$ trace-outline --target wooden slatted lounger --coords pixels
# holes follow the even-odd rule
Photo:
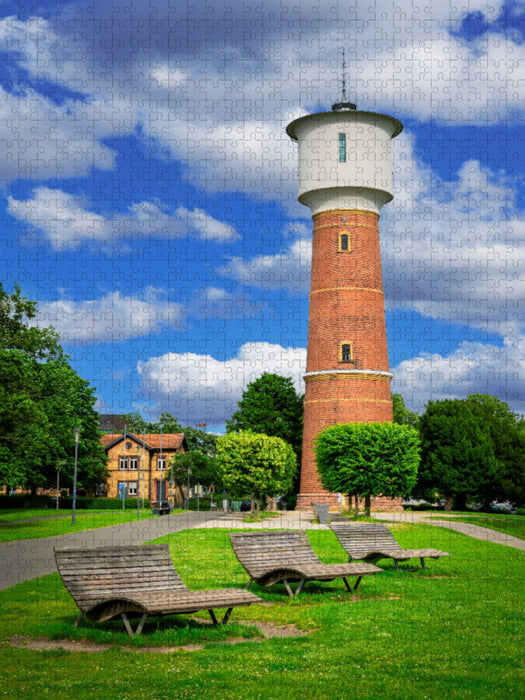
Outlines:
[[[191,613],[207,608],[214,624],[218,624],[214,608],[228,608],[222,623],[227,622],[233,607],[250,605],[261,602],[260,597],[241,589],[227,589],[192,591],[187,588],[176,571],[169,553],[168,545],[146,545],[142,546],[109,546],[86,548],[55,549],[55,560],[63,583],[81,611],[74,624],[78,626],[83,615],[95,622],[103,622],[120,615],[130,637],[134,634],[128,619],[128,614],[141,615],[135,634],[140,634],[148,615],[159,615]]]
[[[293,597],[294,593],[289,585],[289,581],[299,581],[294,595],[299,594],[305,582],[313,580],[328,581],[338,578],[342,578],[348,591],[353,591],[346,578],[353,576],[358,577],[354,589],[356,590],[363,576],[374,574],[382,570],[377,567],[366,563],[334,564],[327,565],[321,562],[312,549],[306,531],[263,531],[265,532],[230,533],[233,549],[239,561],[250,576],[246,589],[254,582],[264,587],[283,581],[289,596]]]
[[[397,542],[389,529],[383,523],[364,523],[358,524],[334,522],[330,527],[349,556],[349,560],[356,559],[366,560],[374,564],[382,558],[392,558],[397,569],[399,561],[404,561],[414,558],[419,558],[423,569],[425,568],[425,557],[437,558],[450,555],[437,549],[411,549],[403,550]]]

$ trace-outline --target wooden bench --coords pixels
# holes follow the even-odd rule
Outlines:
[[[195,612],[200,610],[207,609],[214,624],[218,624],[214,608],[227,608],[222,624],[226,624],[233,608],[262,602],[258,596],[241,589],[225,589],[192,591],[187,588],[176,571],[169,553],[168,545],[147,545],[143,546],[111,546],[84,548],[55,549],[55,560],[63,583],[81,611],[74,623],[77,627],[83,615],[95,622],[103,622],[120,615],[130,637],[134,634],[127,615],[141,616],[135,634],[140,634],[148,615],[163,615]]]
[[[167,501],[155,501],[151,503],[152,513],[158,515],[170,514],[172,509]]]
[[[450,555],[437,549],[412,549],[404,550],[397,542],[389,529],[383,523],[349,523],[333,522],[330,527],[349,556],[349,560],[356,559],[366,560],[374,564],[382,558],[392,558],[397,569],[399,561],[404,561],[414,558],[419,558],[423,569],[425,568],[425,557],[437,558]]]
[[[324,564],[315,554],[308,539],[306,531],[262,531],[264,532],[230,533],[232,545],[237,558],[250,576],[246,589],[254,582],[264,587],[283,582],[290,597],[300,593],[305,582],[314,580],[325,581],[342,578],[348,591],[353,591],[346,578],[353,576],[358,577],[354,589],[356,590],[363,576],[373,574],[382,570],[377,567],[363,563],[337,564]],[[299,581],[294,594],[289,584],[290,581]]]

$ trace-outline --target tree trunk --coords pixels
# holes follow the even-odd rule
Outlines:
[[[256,507],[257,505],[256,512],[256,517],[259,518],[260,516],[260,496],[258,496],[256,500]]]
[[[354,517],[357,521],[359,514],[359,495],[357,494],[355,494],[355,502]]]
[[[371,498],[370,494],[366,494],[365,497],[365,515],[370,518],[371,506]]]
[[[444,510],[447,511],[451,511],[452,509],[452,498],[451,496],[447,496],[445,497],[445,501]]]
[[[252,491],[251,498],[251,500],[250,517],[253,518],[255,517],[255,495]]]

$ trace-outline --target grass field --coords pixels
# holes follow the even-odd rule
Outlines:
[[[525,573],[525,554],[511,548],[474,540],[455,532],[426,525],[392,525],[396,538],[403,547],[435,547],[451,553],[451,557],[428,561],[427,570],[420,569],[416,560],[396,571],[392,563],[382,561],[384,572],[364,579],[356,594],[348,595],[341,581],[307,584],[298,599],[288,599],[283,585],[267,589],[251,588],[264,599],[264,604],[234,610],[229,625],[213,629],[206,613],[148,620],[143,636],[129,640],[118,621],[96,626],[83,621],[78,629],[71,627],[78,610],[56,573],[0,592],[3,625],[0,634],[0,666],[4,698],[126,698],[247,700],[381,698],[480,698],[523,697],[522,660],[524,617],[521,592]],[[234,557],[226,531],[201,529],[179,532],[159,540],[168,542],[179,573],[190,588],[243,587],[248,576]],[[308,532],[314,548],[326,563],[344,562],[345,554],[330,531],[320,530]],[[9,643],[14,636],[31,639],[73,640],[79,651],[15,649]],[[306,636],[262,638],[256,625],[264,621],[283,631],[293,625]],[[188,644],[201,646],[193,650],[183,648],[169,653],[154,653],[155,648],[176,647]],[[80,651],[88,643],[109,645],[103,653]]]
[[[11,511],[2,511],[0,517],[0,542],[17,540],[52,537],[92,529],[156,517],[152,515],[152,511],[148,508],[141,512],[139,519],[136,510],[76,510],[75,527],[71,523],[71,510],[58,511],[60,515],[69,514],[67,518],[48,517],[57,513],[46,509]],[[45,520],[35,520],[28,522],[11,522],[18,519],[45,517]]]

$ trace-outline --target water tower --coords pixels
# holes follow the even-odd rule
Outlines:
[[[392,200],[391,140],[402,131],[402,123],[390,116],[356,109],[356,105],[346,101],[343,86],[343,100],[332,107],[332,111],[313,114],[296,119],[287,126],[287,134],[299,144],[299,201],[311,210],[313,221],[313,238],[305,394],[303,450],[298,508],[309,508],[312,501],[337,505],[336,495],[323,490],[317,471],[312,443],[316,435],[326,426],[354,422],[392,422],[392,407],[381,266],[378,222],[382,206]]]

